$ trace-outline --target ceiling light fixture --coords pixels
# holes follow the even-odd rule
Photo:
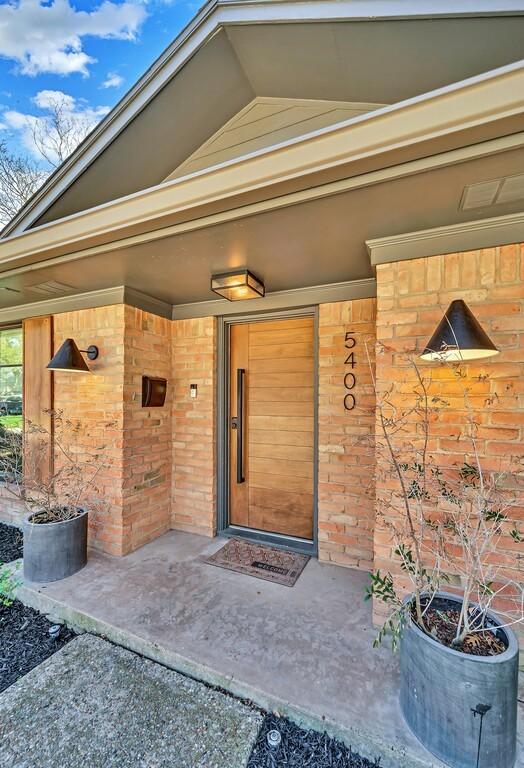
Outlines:
[[[463,300],[459,299],[451,302],[445,314],[421,355],[421,359],[428,361],[460,362],[486,358],[498,354],[499,350],[495,346],[481,326],[476,318]]]
[[[99,351],[97,346],[93,345],[89,346],[87,350],[79,350],[74,340],[67,338],[45,368],[52,370],[62,370],[85,373],[91,372],[81,353],[85,353],[89,360],[94,360],[98,357]]]
[[[265,287],[262,281],[260,280],[248,270],[237,270],[237,271],[220,274],[212,276],[211,281],[211,290],[214,292],[231,301],[259,298],[265,296]]]

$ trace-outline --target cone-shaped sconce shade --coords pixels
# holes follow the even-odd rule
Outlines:
[[[68,338],[63,343],[57,352],[46,367],[52,370],[63,370],[81,372],[91,372],[75,342],[73,339]]]
[[[495,346],[485,332],[471,311],[463,300],[454,300],[450,305],[421,356],[423,360],[438,360],[455,362],[486,358],[498,354],[499,350]]]

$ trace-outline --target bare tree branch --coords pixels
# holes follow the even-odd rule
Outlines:
[[[36,160],[11,152],[5,140],[0,142],[0,229],[7,224],[42,185],[52,171],[65,161],[93,127],[93,114],[72,111],[70,97],[60,92],[48,96],[45,108],[47,112],[46,116],[30,118],[28,125],[34,146],[39,156]]]

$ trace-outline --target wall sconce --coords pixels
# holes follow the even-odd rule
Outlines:
[[[420,357],[424,360],[431,361],[443,361],[458,362],[486,358],[498,354],[499,352],[464,301],[459,299],[452,301],[434,333]]]
[[[98,357],[99,351],[97,346],[93,345],[89,346],[87,350],[79,350],[74,340],[67,338],[45,368],[52,370],[63,370],[81,372],[91,372],[81,353],[85,353],[89,360],[94,360]]]
[[[237,270],[237,271],[215,275],[211,279],[211,290],[225,298],[231,301],[249,299],[263,297],[265,293],[264,283],[247,270]]]

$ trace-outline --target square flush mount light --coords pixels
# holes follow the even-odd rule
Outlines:
[[[225,298],[231,301],[259,298],[265,296],[265,288],[263,283],[248,270],[241,270],[212,276],[211,281],[211,290]]]

